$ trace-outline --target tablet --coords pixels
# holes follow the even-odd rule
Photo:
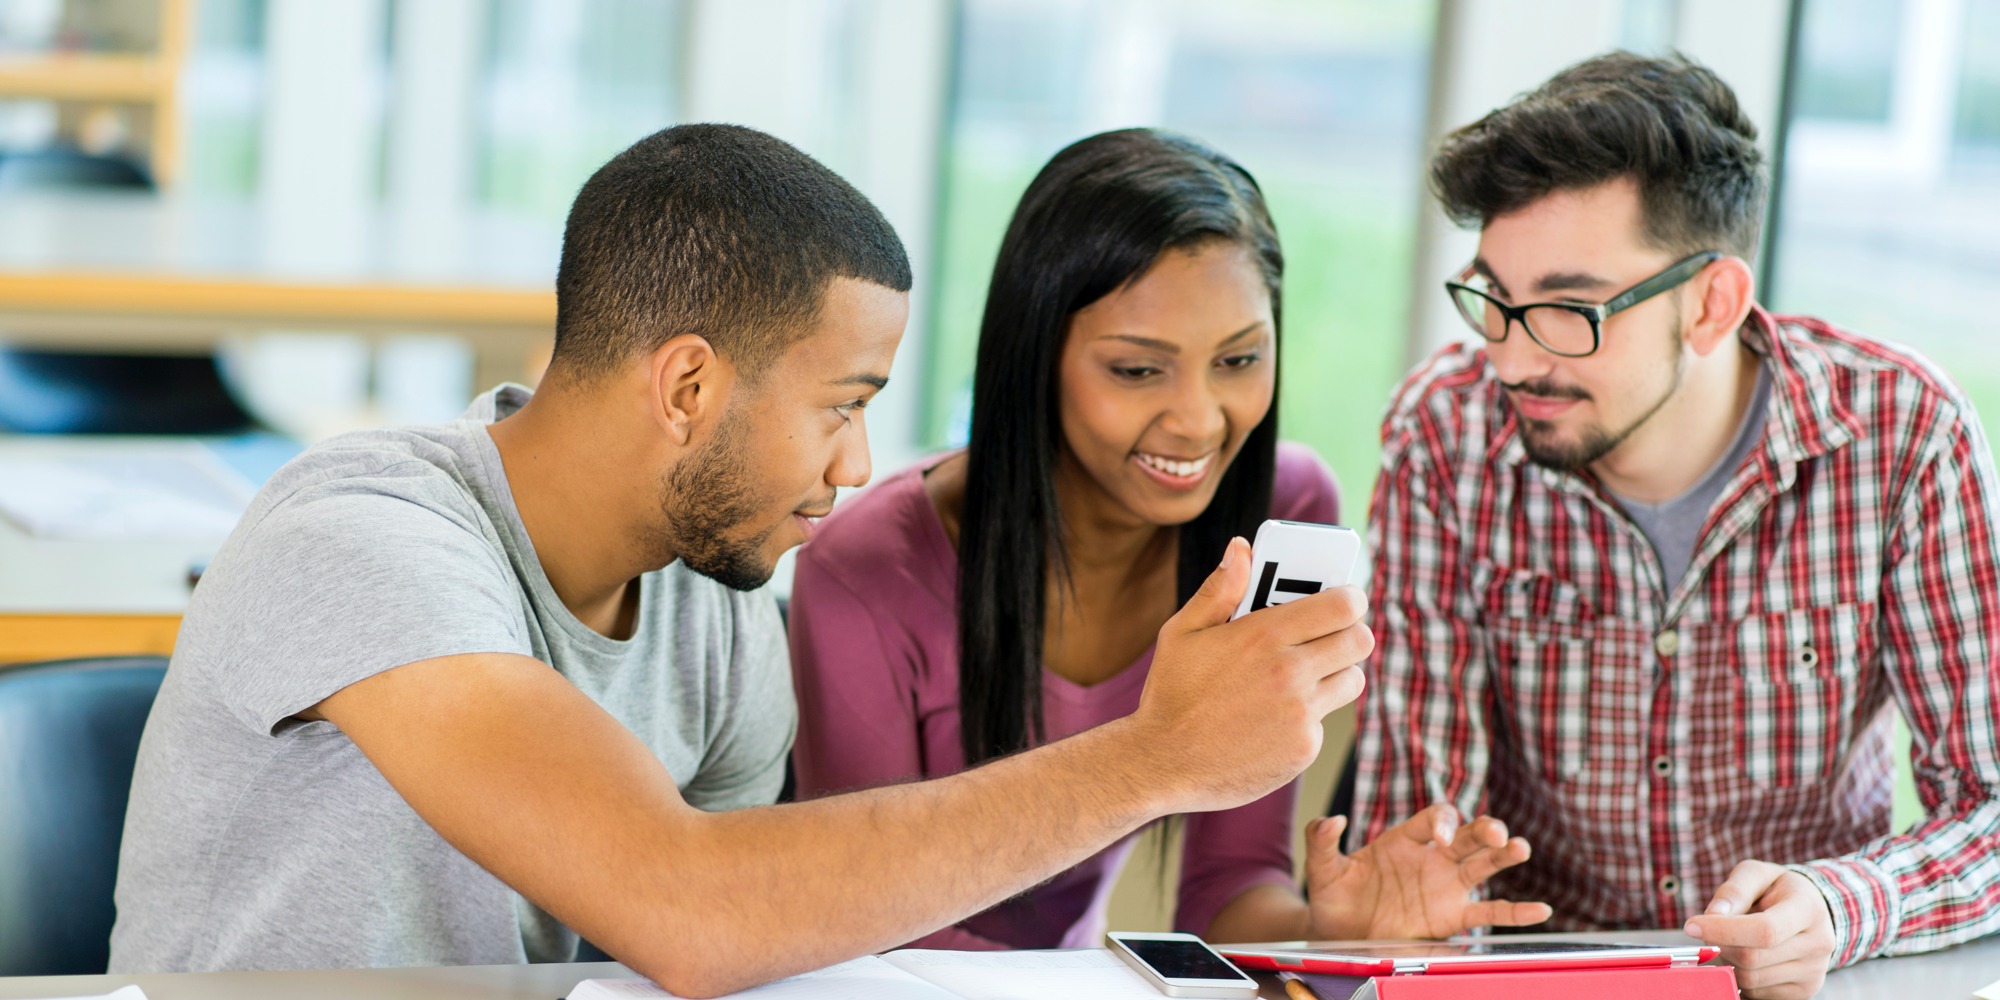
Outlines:
[[[1665,946],[1593,942],[1535,942],[1483,941],[1365,944],[1216,946],[1219,952],[1245,969],[1365,976],[1632,968],[1663,968],[1698,965],[1716,958],[1720,950],[1709,946]]]

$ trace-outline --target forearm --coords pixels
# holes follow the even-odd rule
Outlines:
[[[1816,884],[1827,901],[1835,929],[1834,965],[1841,966],[1880,954],[1911,954],[1931,951],[2000,932],[2000,801],[1990,799],[1941,823],[1926,823],[1916,832],[1876,842],[1857,854],[1791,866]]]
[[[1310,913],[1306,901],[1290,886],[1264,884],[1254,886],[1233,898],[1212,920],[1202,936],[1211,943],[1246,943],[1303,940],[1310,937]]]
[[[692,817],[686,832],[658,856],[659,928],[617,957],[681,992],[723,992],[902,944],[1007,898],[1075,864],[1171,808],[1161,790],[1162,778],[1147,771],[1121,721],[948,778],[882,788],[779,807]],[[1024,801],[1041,805],[1037,811],[1021,811]]]

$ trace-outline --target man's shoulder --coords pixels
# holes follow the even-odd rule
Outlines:
[[[1772,316],[1784,346],[1786,362],[1809,391],[1828,393],[1826,403],[1840,419],[1852,422],[1862,437],[1874,440],[1878,446],[1918,446],[1933,438],[1940,440],[1968,432],[1975,423],[1973,407],[1961,387],[1935,363],[1914,348],[1864,335],[1815,317],[1796,315]]]
[[[1407,375],[1392,396],[1381,427],[1382,444],[1389,461],[1396,461],[1414,451],[1428,452],[1433,459],[1442,460],[1468,453],[1484,454],[1487,446],[1506,424],[1506,413],[1501,404],[1501,389],[1493,376],[1483,346],[1458,341],[1441,348]]]
[[[477,473],[465,446],[467,434],[479,432],[476,426],[441,425],[350,432],[313,445],[279,470],[260,490],[245,514],[238,532],[259,530],[275,517],[281,524],[313,520],[329,525],[340,524],[344,514],[426,513],[470,529],[487,518],[471,485]]]
[[[1817,363],[1824,375],[1844,388],[1859,381],[1889,378],[1903,392],[1913,398],[1937,400],[1958,407],[1965,406],[1965,394],[1943,369],[1912,347],[1854,332],[1822,319],[1800,315],[1773,316],[1796,356],[1805,355],[1800,364]]]

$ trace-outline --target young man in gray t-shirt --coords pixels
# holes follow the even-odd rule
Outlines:
[[[835,497],[869,478],[862,408],[885,383],[907,314],[908,263],[893,230],[859,193],[793,147],[748,129],[697,124],[665,130],[620,153],[582,188],[565,229],[554,358],[538,392],[503,387],[446,427],[347,435],[311,449],[267,485],[200,585],[140,753],[121,866],[112,965],[120,971],[507,962],[570,957],[579,933],[678,994],[710,995],[894,946],[1015,895],[1163,815],[1232,808],[1291,781],[1318,753],[1323,716],[1358,696],[1369,637],[1358,590],[1344,587],[1228,622],[1250,573],[1242,542],[1164,630],[1135,714],[956,776],[771,808],[733,808],[772,800],[795,718],[773,603],[754,591]],[[1465,906],[1465,887],[1526,853],[1486,820],[1441,841],[1424,829],[1394,840],[1393,852],[1436,875],[1438,905]]]

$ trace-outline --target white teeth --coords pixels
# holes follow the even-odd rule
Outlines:
[[[1137,453],[1136,457],[1143,463],[1168,474],[1180,478],[1189,478],[1204,471],[1212,459],[1212,454],[1193,461],[1181,461],[1169,459],[1145,453]]]

